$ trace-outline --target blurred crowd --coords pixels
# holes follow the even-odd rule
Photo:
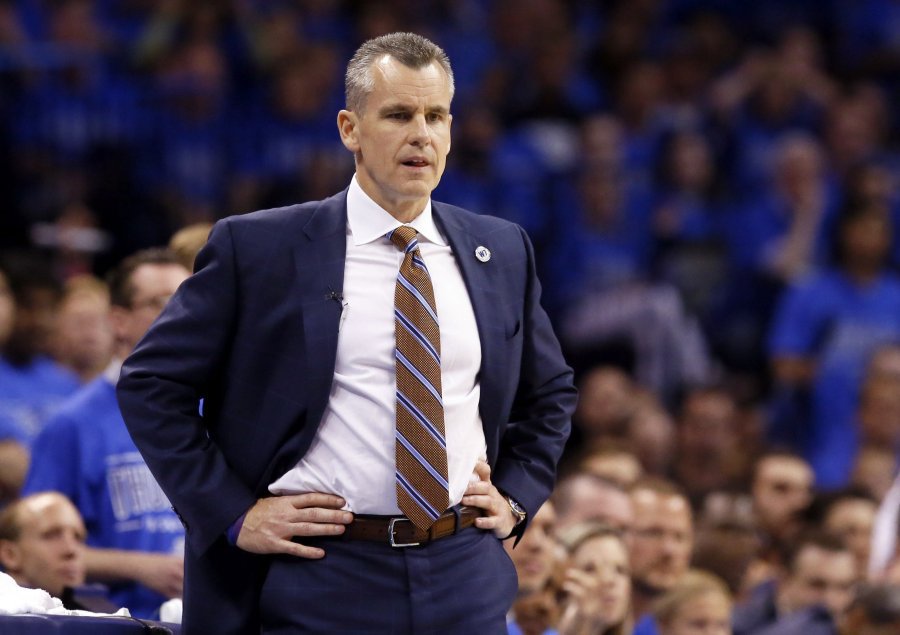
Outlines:
[[[354,163],[336,135],[335,115],[343,105],[342,67],[358,43],[396,29],[420,32],[448,50],[455,72],[453,148],[436,199],[521,223],[534,243],[545,303],[579,381],[580,403],[559,489],[512,555],[516,560],[544,535],[552,557],[541,584],[525,585],[517,614],[564,633],[587,632],[600,609],[579,601],[595,583],[577,572],[602,568],[593,559],[615,559],[629,598],[617,633],[648,614],[664,629],[683,603],[710,596],[734,616],[735,633],[757,633],[742,612],[758,604],[778,618],[823,605],[822,621],[851,634],[846,622],[896,604],[900,573],[892,569],[900,492],[894,481],[900,435],[900,318],[898,153],[900,69],[900,2],[891,0],[389,0],[0,0],[0,500],[14,501],[35,462],[35,440],[72,392],[107,372],[117,356],[115,307],[146,313],[161,310],[165,292],[139,306],[111,298],[105,275],[135,251],[171,243],[188,269],[212,222],[223,216],[325,197],[347,186]],[[815,578],[823,593],[844,588],[840,601],[796,592],[804,563],[843,555],[840,580]],[[644,572],[642,543],[680,547],[665,583]],[[678,529],[642,527],[644,497],[684,504],[660,516],[686,519]],[[150,586],[170,596],[179,588],[161,572]],[[690,564],[720,577],[687,574]]]

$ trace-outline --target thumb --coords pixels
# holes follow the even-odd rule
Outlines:
[[[475,467],[475,472],[478,477],[483,481],[490,481],[491,468],[486,461],[482,460],[477,460]]]

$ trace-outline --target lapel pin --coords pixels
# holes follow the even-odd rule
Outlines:
[[[480,262],[484,263],[489,261],[491,257],[491,253],[489,249],[483,246],[478,246],[474,252],[476,257]]]

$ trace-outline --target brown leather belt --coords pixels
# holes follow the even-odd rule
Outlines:
[[[347,526],[340,538],[348,540],[360,540],[380,542],[396,547],[416,546],[456,534],[461,530],[473,526],[481,513],[479,509],[460,505],[456,510],[450,509],[440,516],[427,531],[419,529],[405,516],[384,516],[356,515],[353,521]]]

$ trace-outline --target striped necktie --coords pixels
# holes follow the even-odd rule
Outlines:
[[[420,529],[427,529],[449,506],[449,491],[440,361],[440,334],[434,294],[429,274],[419,249],[416,230],[404,224],[386,235],[404,254],[395,289],[396,385],[396,492],[399,509]]]

